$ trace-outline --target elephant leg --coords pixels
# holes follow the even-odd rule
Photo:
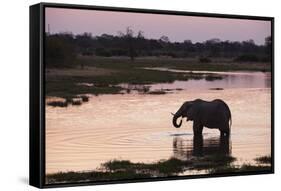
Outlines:
[[[203,154],[203,136],[201,135],[194,135],[193,138],[193,154],[191,155],[196,156],[202,156]]]
[[[202,135],[203,127],[204,126],[198,123],[194,122],[193,124],[193,128],[194,136]]]
[[[230,132],[229,127],[227,128],[220,129],[220,135],[223,136],[229,136],[230,134]]]
[[[226,135],[226,134],[224,130],[220,130],[220,136],[223,137]]]

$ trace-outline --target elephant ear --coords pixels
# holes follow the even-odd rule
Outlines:
[[[190,104],[187,109],[187,116],[189,120],[193,120],[198,117],[199,108],[197,103],[190,103]]]

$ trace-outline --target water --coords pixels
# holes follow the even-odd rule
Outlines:
[[[237,158],[236,164],[255,163],[253,159],[260,156],[270,155],[271,149],[271,104],[270,73],[245,73],[245,75],[231,73],[226,75],[224,79],[210,82],[205,80],[178,82],[170,84],[155,84],[151,86],[155,89],[168,88],[180,88],[184,90],[162,95],[154,95],[133,93],[121,95],[111,95],[91,96],[90,101],[79,106],[71,106],[64,108],[46,106],[46,173],[52,173],[60,171],[72,171],[94,170],[107,161],[114,159],[130,160],[134,162],[152,162],[173,157],[182,159],[199,155],[203,156],[212,153],[223,153]],[[232,112],[232,132],[230,140],[221,140],[218,130],[203,128],[203,140],[193,139],[192,122],[184,122],[180,129],[173,128],[171,112],[175,112],[185,100],[195,100],[197,97],[205,100],[222,99],[228,104]],[[218,91],[208,89],[219,87],[225,89]]]
[[[176,81],[172,83],[161,83],[149,85],[151,86],[151,90],[168,89],[178,88],[191,90],[198,89],[223,88],[254,88],[271,87],[271,77],[270,73],[258,72],[224,72],[202,71],[192,71],[194,73],[200,73],[204,75],[211,74],[217,74],[223,77],[223,80],[218,80],[208,81],[204,79],[198,80],[189,80],[188,83],[185,81]],[[190,73],[191,71],[187,70],[181,70],[162,68],[146,68],[146,69],[163,71],[167,71],[185,73]]]

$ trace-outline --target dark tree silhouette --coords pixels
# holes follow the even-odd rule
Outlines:
[[[86,33],[75,35],[68,33],[50,34],[46,33],[46,58],[47,66],[54,67],[74,66],[76,55],[91,56],[100,56],[104,57],[119,56],[128,56],[132,62],[138,56],[165,56],[173,58],[184,58],[188,57],[193,58],[206,58],[210,59],[218,57],[223,58],[229,58],[235,61],[243,62],[254,61],[252,62],[266,61],[270,61],[272,44],[270,36],[265,38],[265,45],[257,45],[252,39],[242,42],[234,41],[223,41],[217,38],[210,39],[204,42],[196,42],[194,43],[190,40],[186,40],[182,42],[174,42],[170,41],[169,37],[163,35],[160,39],[151,39],[145,38],[143,31],[134,32],[129,26],[124,32],[118,32],[118,35],[103,34],[98,36],[94,36],[90,33]]]
[[[269,36],[265,38],[265,45],[266,51],[269,57],[271,57],[271,52],[272,40],[271,36]]]
[[[130,27],[127,27],[126,30],[125,34],[121,32],[119,32],[119,36],[124,39],[127,45],[128,50],[128,54],[132,62],[133,61],[134,61],[136,55],[135,44],[134,46],[135,41],[134,32]]]

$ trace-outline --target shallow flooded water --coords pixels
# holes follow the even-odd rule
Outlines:
[[[94,170],[104,162],[115,159],[122,159],[134,162],[152,162],[173,157],[184,159],[189,157],[223,153],[237,158],[236,164],[249,163],[255,163],[253,159],[260,156],[270,155],[271,151],[271,102],[270,73],[249,73],[242,75],[233,73],[228,75],[223,80],[213,81],[200,80],[196,81],[191,80],[182,82],[177,81],[171,84],[153,84],[152,88],[157,89],[161,88],[184,89],[169,94],[159,95],[139,94],[135,93],[127,94],[92,96],[88,102],[78,106],[71,106],[64,108],[46,106],[46,173],[52,173],[62,171],[79,171]],[[180,129],[173,128],[171,112],[176,112],[184,101],[197,99],[198,97],[205,100],[222,99],[230,106],[232,116],[231,139],[220,139],[219,130],[203,129],[203,139],[193,139],[192,122],[184,122]],[[209,88],[224,88],[218,91]]]
[[[212,74],[216,74],[224,77],[220,80],[194,79],[188,80],[188,84],[186,81],[176,81],[172,83],[162,83],[154,84],[150,85],[152,90],[167,89],[171,89],[175,88],[194,90],[202,89],[223,88],[254,88],[271,87],[271,77],[270,73],[258,72],[220,72],[200,71],[194,71],[191,73],[200,73],[204,75]],[[189,73],[190,71],[170,69],[164,69],[167,71],[185,73]],[[164,70],[159,68],[152,68],[155,70]]]

